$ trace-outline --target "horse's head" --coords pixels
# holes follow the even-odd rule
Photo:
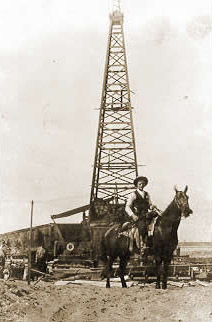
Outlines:
[[[174,200],[177,206],[181,211],[181,217],[188,217],[189,215],[193,213],[193,212],[190,208],[189,204],[188,199],[189,198],[186,193],[188,189],[188,186],[185,187],[184,191],[178,191],[178,190],[175,185],[175,187],[174,188],[176,193],[175,198]]]

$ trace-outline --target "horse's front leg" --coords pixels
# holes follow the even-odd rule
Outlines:
[[[125,258],[120,258],[119,271],[119,275],[121,280],[122,286],[122,288],[127,288],[127,286],[126,282],[124,278],[126,268],[128,260]]]
[[[171,261],[170,259],[166,259],[164,262],[164,269],[163,274],[162,287],[163,289],[167,289],[167,284],[168,274],[169,266]]]
[[[158,257],[157,259],[156,257],[156,279],[157,277],[156,282],[156,289],[160,289],[161,272],[162,268],[162,259]]]

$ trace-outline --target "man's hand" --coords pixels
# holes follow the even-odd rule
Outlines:
[[[158,209],[156,205],[151,205],[150,210],[155,212],[159,215],[163,212],[159,209]]]
[[[156,205],[152,205],[150,208],[150,210],[155,211],[159,211],[159,210]]]
[[[134,222],[138,220],[138,217],[137,216],[133,214],[131,217]]]

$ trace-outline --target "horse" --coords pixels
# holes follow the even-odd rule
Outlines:
[[[160,215],[156,221],[151,243],[152,245],[152,250],[156,265],[156,275],[157,277],[156,288],[160,288],[160,283],[162,263],[164,263],[164,271],[162,284],[162,288],[166,290],[167,286],[168,269],[172,258],[173,253],[176,248],[178,243],[177,230],[182,217],[188,217],[192,212],[188,203],[188,197],[186,194],[188,188],[186,185],[184,192],[180,191],[175,187],[176,194],[173,200],[164,212]],[[119,274],[123,288],[127,287],[124,277],[127,264],[130,258],[131,253],[129,249],[129,238],[127,235],[120,233],[120,224],[115,224],[106,232],[101,241],[101,255],[100,259],[104,262],[105,266],[101,275],[103,280],[106,276],[106,287],[110,289],[110,279],[112,272],[112,266],[115,259],[119,257],[120,261],[119,266]],[[152,216],[154,217],[156,213],[152,212]],[[146,220],[150,217],[151,212],[149,215]],[[144,235],[145,233],[146,227],[144,230]]]
[[[181,219],[187,217],[194,212],[189,208],[188,197],[186,194],[188,187],[187,185],[183,191],[178,191],[176,187],[174,187],[176,193],[174,199],[166,209],[156,221],[153,234],[153,241],[152,239],[153,246],[152,250],[155,261],[156,267],[156,288],[160,289],[161,285],[162,265],[163,263],[163,268],[162,289],[167,289],[167,282],[169,265],[170,265],[173,253],[177,247],[178,243],[178,239],[177,232]]]

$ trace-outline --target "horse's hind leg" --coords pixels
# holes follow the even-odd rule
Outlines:
[[[107,277],[106,282],[106,288],[110,288],[110,279],[111,278]]]
[[[128,260],[125,258],[121,257],[120,259],[119,270],[119,275],[121,280],[122,286],[122,288],[127,288],[127,286],[126,282],[124,278],[126,268]]]
[[[161,277],[162,265],[162,259],[158,257],[157,259],[156,257],[156,278],[157,276],[156,285],[156,289],[160,289],[160,281]]]
[[[112,271],[112,267],[114,259],[111,257],[110,256],[107,262],[106,269],[106,288],[110,288],[110,279]]]

